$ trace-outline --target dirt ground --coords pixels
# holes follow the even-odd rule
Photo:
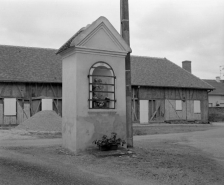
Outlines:
[[[209,125],[191,125],[187,126],[177,125],[158,125],[160,126],[141,127],[137,127],[133,130],[141,134],[137,135],[154,134],[158,134],[152,139],[146,139],[140,136],[135,136],[134,141],[134,148],[129,150],[123,150],[113,153],[98,152],[95,148],[76,156],[67,150],[62,148],[60,144],[49,146],[25,146],[12,146],[2,145],[3,148],[9,151],[13,151],[26,156],[34,156],[38,159],[47,159],[55,162],[59,162],[61,166],[66,166],[72,170],[72,166],[78,166],[82,167],[82,170],[100,177],[108,177],[113,178],[124,184],[136,184],[181,185],[224,185],[224,166],[220,163],[210,154],[198,148],[185,144],[181,144],[181,142],[187,142],[186,138],[201,132],[211,131],[220,127]],[[28,135],[27,133],[19,134],[18,135],[25,140],[44,140],[42,139],[36,139],[40,137],[46,139],[49,135],[52,139],[52,133],[43,135],[42,133]],[[13,141],[15,138],[9,137],[10,130],[3,136],[0,132],[0,139]],[[176,132],[181,133],[173,140],[171,136]],[[187,136],[190,131],[191,135]]]

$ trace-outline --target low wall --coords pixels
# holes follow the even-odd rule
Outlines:
[[[209,121],[212,122],[219,122],[224,121],[224,107],[209,107]]]

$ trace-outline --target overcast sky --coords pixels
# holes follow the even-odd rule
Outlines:
[[[220,74],[220,66],[224,66],[224,0],[129,0],[130,32],[131,35],[130,40],[133,55],[138,55],[156,57],[165,57],[180,66],[184,60],[188,60],[192,61],[192,73],[202,79],[213,79]],[[75,33],[81,28],[94,21],[100,16],[105,16],[119,32],[120,28],[120,0],[0,0],[0,45],[13,45],[35,47],[53,48],[57,49],[62,45]]]

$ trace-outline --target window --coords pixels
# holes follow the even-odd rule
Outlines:
[[[16,98],[5,98],[4,101],[4,115],[9,116],[17,115],[16,114]]]
[[[201,113],[200,102],[199,100],[194,100],[194,113]]]
[[[115,81],[116,77],[115,77],[113,69],[107,63],[103,62],[96,62],[90,69],[88,77],[89,77],[89,108],[92,109],[114,109],[116,100],[115,99]]]
[[[176,100],[176,110],[177,110],[181,111],[182,109],[182,100]]]
[[[45,110],[53,110],[53,103],[52,99],[42,99],[42,111]]]
[[[212,107],[212,103],[209,103],[209,107]]]

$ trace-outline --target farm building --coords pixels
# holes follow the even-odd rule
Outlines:
[[[132,80],[133,104],[132,102],[133,114],[133,122],[149,123],[154,122],[163,122],[177,120],[197,121],[208,122],[208,92],[214,88],[193,75],[189,72],[185,70],[164,58],[158,58],[135,56],[131,56]],[[19,124],[29,117],[42,110],[54,110],[60,115],[62,115],[62,76],[61,57],[55,54],[57,49],[36,48],[13,46],[7,46],[1,45],[0,51],[0,124]]]
[[[215,90],[210,92],[209,91],[208,97],[209,103],[209,107],[224,107],[224,80],[221,80],[220,77],[216,77],[216,79],[214,80],[210,80],[212,79],[208,80],[209,79],[204,80],[206,82],[215,88]]]
[[[191,61],[185,61],[182,63],[183,69],[165,58],[156,58],[132,56],[131,60],[132,74],[132,80],[133,102],[132,104],[133,108],[133,112],[132,116],[133,122],[147,123],[158,122],[170,122],[180,120],[185,121],[208,122],[208,91],[212,91],[213,87],[191,74]]]
[[[7,46],[1,45],[0,48],[0,118],[0,124],[20,124],[26,119],[33,115],[37,112],[41,110],[53,110],[61,116],[62,110],[62,106],[61,69],[61,58],[55,55],[56,50],[50,49],[35,48],[12,46]]]

